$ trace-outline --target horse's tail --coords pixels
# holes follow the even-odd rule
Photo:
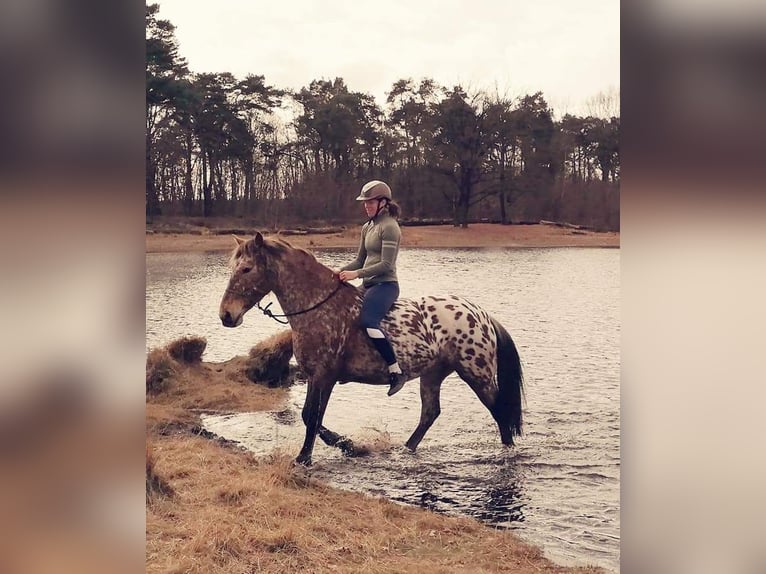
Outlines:
[[[511,336],[501,324],[493,318],[491,319],[497,338],[497,378],[499,391],[495,402],[491,410],[501,430],[501,438],[504,444],[513,445],[513,437],[521,435],[522,429],[523,374],[519,355]]]

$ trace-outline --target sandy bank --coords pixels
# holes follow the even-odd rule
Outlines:
[[[403,226],[402,247],[483,247],[490,248],[513,247],[619,247],[620,235],[616,232],[597,232],[546,225],[504,225],[483,223],[470,225],[466,230],[451,225],[425,226]],[[146,253],[229,251],[234,244],[230,234],[218,234],[213,230],[204,229],[199,234],[154,232],[146,235]],[[360,227],[355,226],[333,233],[294,235],[283,235],[284,239],[296,246],[307,248],[355,248],[359,242]]]

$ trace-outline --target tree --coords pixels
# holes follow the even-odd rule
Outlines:
[[[276,129],[266,119],[281,102],[285,92],[266,84],[264,76],[251,74],[236,84],[231,95],[235,115],[239,121],[232,121],[232,134],[229,147],[229,155],[239,163],[244,174],[245,178],[243,191],[246,209],[248,209],[255,194],[255,153],[269,151],[264,156],[268,169],[276,179],[276,168],[274,160],[271,137]]]
[[[506,208],[506,204],[513,201],[515,159],[517,154],[518,144],[518,129],[513,110],[513,103],[510,99],[497,97],[489,105],[487,109],[487,129],[490,153],[494,160],[498,181],[497,190],[501,223],[505,225],[509,222]]]
[[[602,181],[616,181],[617,177],[619,162],[619,141],[620,121],[620,117],[613,117],[609,120],[603,119],[599,119],[594,122],[594,128],[591,132],[591,140],[593,143],[593,154],[599,165]]]
[[[607,119],[619,116],[620,106],[620,92],[612,86],[605,91],[601,91],[587,99],[586,104],[589,116],[603,119]]]
[[[328,148],[333,146],[329,143],[331,126],[327,123],[332,115],[328,110],[331,100],[339,95],[348,94],[348,90],[342,78],[336,78],[335,81],[321,80],[315,80],[311,82],[308,88],[303,88],[294,97],[297,102],[301,104],[303,112],[295,121],[297,135],[305,141],[313,156],[314,171],[318,173],[327,169],[329,161]]]
[[[481,179],[483,164],[489,145],[489,139],[485,128],[486,112],[478,94],[470,98],[461,86],[456,86],[443,100],[434,106],[434,128],[433,141],[436,162],[439,170],[450,178],[456,186],[457,193],[453,200],[453,222],[455,226],[468,227],[468,215],[471,204],[474,187]]]
[[[360,150],[359,156],[364,158],[364,166],[367,172],[374,172],[376,165],[376,159],[379,155],[380,148],[383,144],[384,134],[383,112],[377,104],[372,96],[364,94],[360,96],[359,101],[360,111],[361,131],[358,142]]]
[[[614,228],[618,206],[620,116],[607,112],[618,111],[618,99],[613,93],[597,95],[588,102],[594,113],[586,118],[568,115],[554,124],[551,110],[540,92],[514,100],[477,91],[468,94],[460,85],[450,91],[428,79],[398,79],[387,94],[384,113],[371,95],[352,91],[342,78],[315,81],[283,101],[284,91],[266,85],[263,76],[249,75],[242,80],[226,73],[190,74],[179,51],[172,24],[159,18],[157,4],[146,6],[146,217],[178,209],[187,214],[255,214],[263,221],[275,222],[286,216],[297,222],[338,217],[353,206],[348,191],[362,180],[380,178],[392,183],[404,211],[422,217],[443,217],[451,213],[455,225],[467,226],[471,208],[483,218],[494,210],[494,203],[477,206],[488,198],[497,197],[501,222],[508,223],[512,212],[526,218],[559,217]],[[291,199],[286,210],[280,208],[286,198]]]
[[[556,174],[556,165],[552,143],[555,130],[551,111],[541,92],[530,95],[524,96],[513,113],[516,130],[518,134],[521,168],[519,184],[522,193],[528,193],[541,197],[549,196],[554,178]]]
[[[319,186],[331,182],[336,194],[332,196],[325,196],[326,215],[336,214],[341,210],[345,197],[343,183],[360,171],[373,171],[375,164],[376,152],[382,141],[382,112],[370,95],[349,91],[343,79],[337,78],[333,81],[315,80],[306,88],[302,88],[294,99],[302,105],[302,111],[295,121],[296,132],[304,147],[313,157],[315,180]],[[366,170],[361,167],[366,162]]]
[[[279,103],[283,92],[265,84],[263,76],[249,76],[239,81],[230,73],[209,74],[198,74],[192,84],[196,94],[193,112],[195,136],[199,144],[202,173],[203,216],[212,215],[214,205],[224,203],[239,196],[237,183],[240,172],[244,172],[243,196],[247,199],[251,198],[254,185],[254,155],[258,144],[256,135],[266,136],[274,130],[261,118],[261,114],[269,114]],[[227,183],[225,173],[226,166],[230,175]]]
[[[156,18],[160,7],[156,4],[146,5],[145,21],[146,29],[146,136],[145,148],[146,190],[146,215],[148,219],[160,213],[160,209],[156,186],[157,164],[154,147],[157,139],[159,130],[170,121],[177,100],[183,88],[183,79],[188,73],[185,60],[179,56],[177,41],[174,34],[175,28],[169,21]]]
[[[423,78],[417,86],[411,78],[397,80],[387,96],[386,102],[389,108],[389,114],[387,124],[388,128],[401,138],[403,151],[408,167],[411,168],[424,162],[425,155],[424,151],[432,131],[432,108],[438,101],[438,96],[444,92],[432,79]]]

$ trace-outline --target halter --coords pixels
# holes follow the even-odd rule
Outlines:
[[[289,320],[281,320],[284,318],[303,314],[312,311],[325,303],[334,296],[343,284],[343,282],[339,281],[334,290],[323,299],[309,308],[295,312],[280,314],[275,314],[269,309],[273,302],[269,302],[265,307],[260,307],[260,302],[256,303],[256,307],[263,312],[263,314],[281,324],[288,324]],[[227,288],[226,291],[234,293],[241,296],[244,296],[244,294]]]

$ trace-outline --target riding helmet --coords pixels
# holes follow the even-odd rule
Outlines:
[[[362,187],[360,194],[356,199],[358,201],[364,201],[372,199],[377,199],[386,198],[390,200],[392,199],[392,195],[390,187],[385,182],[377,180],[371,180]]]

